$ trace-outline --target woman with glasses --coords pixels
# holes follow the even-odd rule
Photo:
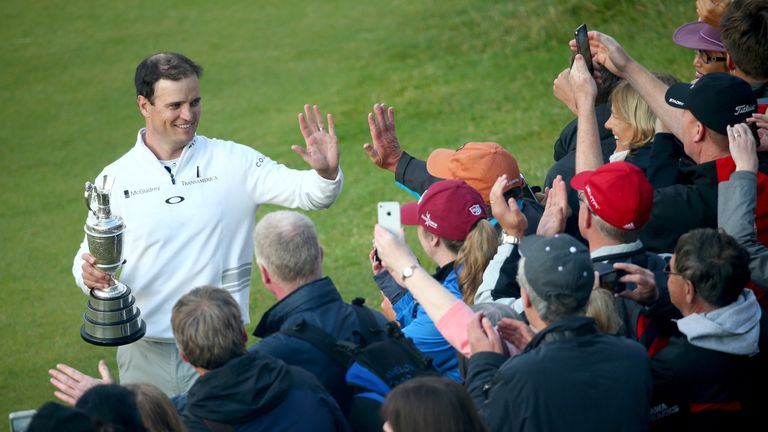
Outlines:
[[[714,72],[724,72],[728,73],[727,62],[727,53],[721,39],[720,30],[709,25],[703,22],[692,22],[683,25],[676,30],[673,35],[673,41],[677,44],[681,46],[695,51],[693,65],[695,68],[695,80],[706,74]]]

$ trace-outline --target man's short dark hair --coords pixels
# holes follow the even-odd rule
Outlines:
[[[721,36],[726,50],[740,70],[753,79],[763,81],[768,80],[768,41],[768,3],[764,0],[734,0],[725,10],[720,23]]]
[[[726,306],[734,302],[750,280],[749,254],[735,239],[721,230],[707,229],[695,229],[679,238],[675,251],[675,271],[692,283],[698,295],[711,305],[718,308]]]
[[[222,366],[230,360],[246,353],[244,336],[245,332],[239,306],[232,296],[224,289],[209,287],[199,287],[184,295],[173,307],[171,319],[172,329],[180,350],[192,366],[212,370]]]
[[[154,86],[156,82],[162,79],[177,81],[193,76],[200,78],[202,75],[202,67],[195,63],[190,59],[182,54],[171,52],[162,52],[153,55],[145,59],[137,66],[135,76],[135,84],[137,96],[143,96],[153,103],[154,90]]]

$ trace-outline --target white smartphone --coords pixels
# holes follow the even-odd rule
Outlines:
[[[23,432],[27,430],[31,421],[33,416],[36,414],[36,410],[26,410],[20,411],[13,412],[9,414],[10,428],[10,432]]]
[[[401,228],[400,223],[400,206],[398,202],[378,202],[378,224],[394,234],[399,234]]]

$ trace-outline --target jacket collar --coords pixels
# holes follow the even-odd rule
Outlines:
[[[530,351],[546,343],[574,338],[587,335],[598,333],[595,320],[589,317],[575,317],[561,320],[548,326],[534,337],[525,348],[524,352]]]
[[[344,302],[331,279],[327,277],[323,277],[300,287],[277,303],[264,313],[260,321],[252,334],[257,337],[263,338],[279,331],[282,325],[289,319],[297,314],[315,310],[327,304],[334,302]]]

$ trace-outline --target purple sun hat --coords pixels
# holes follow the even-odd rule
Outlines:
[[[672,38],[675,43],[683,47],[696,50],[723,52],[727,51],[722,42],[720,30],[705,23],[697,21],[684,24],[675,30]]]

